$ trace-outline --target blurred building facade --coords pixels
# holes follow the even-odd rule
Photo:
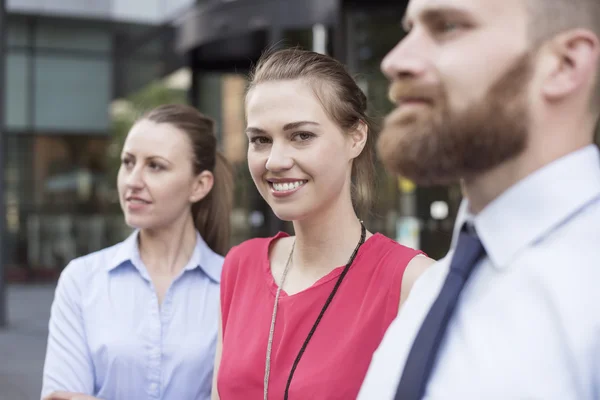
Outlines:
[[[263,51],[274,46],[299,46],[332,55],[346,64],[370,99],[372,115],[381,117],[391,109],[386,95],[388,83],[379,70],[380,61],[404,34],[399,25],[406,3],[389,0],[7,0],[6,79],[5,103],[6,123],[5,173],[7,216],[4,239],[9,273],[28,274],[33,270],[55,276],[70,259],[115,243],[127,233],[115,198],[114,179],[106,162],[111,142],[111,105],[155,80],[174,74],[173,83],[187,90],[189,102],[217,120],[220,145],[236,170],[236,202],[233,217],[233,245],[254,236],[266,236],[291,227],[275,218],[257,192],[247,169],[243,100],[249,71]],[[389,175],[378,165],[377,204],[372,215],[363,217],[371,230],[381,232],[405,244],[423,249],[433,257],[443,256],[449,246],[454,216],[461,197],[459,188],[420,188]]]
[[[107,177],[106,152],[110,142],[110,105],[112,100],[135,90],[157,77],[165,75],[182,66],[184,59],[165,43],[172,43],[174,30],[171,23],[194,4],[191,0],[6,0],[6,12],[5,135],[6,230],[3,234],[8,279],[17,280],[32,274],[55,276],[70,259],[114,243],[126,233],[118,208],[114,207],[114,184]]]

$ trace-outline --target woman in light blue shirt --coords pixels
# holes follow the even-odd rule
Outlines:
[[[118,178],[119,199],[127,224],[137,230],[127,239],[114,246],[74,260],[63,271],[59,280],[51,312],[47,353],[44,367],[42,397],[49,399],[71,399],[81,394],[109,400],[122,399],[150,399],[173,400],[209,399],[218,327],[219,286],[223,257],[228,248],[232,187],[231,169],[223,156],[217,152],[213,121],[192,108],[184,105],[165,105],[151,111],[134,124],[125,141]]]

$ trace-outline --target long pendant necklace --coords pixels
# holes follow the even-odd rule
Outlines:
[[[321,311],[303,344],[294,362],[287,381],[284,395],[284,399],[287,400],[289,389],[294,373],[301,358],[306,348],[325,312],[329,306],[339,287],[342,281],[346,275],[366,237],[366,229],[362,221],[360,221],[361,227],[361,237],[351,256],[324,305]],[[265,373],[264,376],[264,400],[268,400],[268,388],[270,372],[270,366],[273,338],[276,318],[280,293],[285,281],[290,266],[295,244],[295,239],[282,275],[281,282],[277,289],[275,299],[267,346]]]
[[[270,367],[272,344],[274,332],[275,323],[277,312],[278,306],[278,302],[280,295],[281,290],[285,281],[286,276],[290,266],[290,262],[292,257],[295,245],[295,239],[283,272],[281,282],[277,289],[276,294],[269,334],[266,357],[266,364],[264,378],[264,400],[267,400],[268,394],[268,388],[270,371]]]

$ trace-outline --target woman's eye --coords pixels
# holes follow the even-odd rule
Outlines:
[[[310,139],[315,136],[314,135],[314,134],[307,132],[299,132],[294,135],[294,140],[301,141],[305,141]]]
[[[149,166],[152,170],[156,171],[163,170],[164,168],[163,166],[157,163],[153,162],[152,162],[148,164],[150,165]]]
[[[252,137],[250,140],[251,143],[261,145],[270,143],[270,139],[266,137],[258,136],[254,136],[256,137]]]

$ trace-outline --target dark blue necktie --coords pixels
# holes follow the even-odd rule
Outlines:
[[[437,298],[431,307],[414,341],[406,362],[396,393],[395,400],[420,400],[424,393],[441,342],[462,290],[474,267],[485,252],[483,247],[477,236],[468,232],[465,224],[459,235],[457,246],[451,263],[449,272],[442,288]]]

